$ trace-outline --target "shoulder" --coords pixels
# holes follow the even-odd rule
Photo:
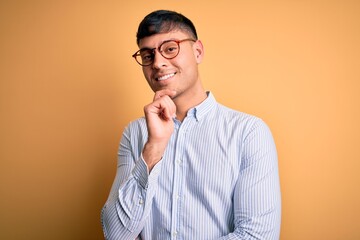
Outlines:
[[[242,138],[247,138],[245,137],[256,132],[270,133],[270,130],[266,122],[261,118],[252,114],[247,113],[237,110],[228,107],[218,103],[213,113],[214,118],[218,125],[223,126],[229,131],[241,134]]]
[[[145,117],[141,117],[139,118],[138,118],[134,120],[131,121],[131,123],[130,121],[126,127],[129,128],[133,129],[134,128],[143,128],[145,126],[146,128],[146,122]]]
[[[250,126],[261,125],[266,123],[259,117],[254,115],[230,108],[219,103],[218,103],[216,108],[215,111],[215,115],[230,123],[232,122],[238,124],[236,125]]]
[[[144,135],[142,134],[147,133],[147,129],[145,117],[141,117],[141,118],[136,119],[128,123],[126,127],[125,126],[124,134],[130,136],[130,135],[135,136]]]
[[[136,151],[137,147],[142,146],[146,141],[148,137],[146,122],[144,116],[143,118],[139,118],[128,123],[128,124],[125,128],[122,134],[121,141],[122,147],[127,146],[133,146],[135,150],[133,151]]]

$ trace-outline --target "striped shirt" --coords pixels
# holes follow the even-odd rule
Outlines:
[[[271,132],[265,123],[259,118],[233,110],[217,103],[212,93],[208,93],[207,99],[197,106],[189,110],[185,119],[181,122],[174,119],[175,127],[162,159],[157,163],[149,174],[141,153],[147,139],[147,130],[145,118],[141,118],[129,124],[124,131],[119,147],[117,173],[109,197],[102,210],[101,219],[105,238],[110,240],[119,239],[123,240],[139,238],[143,240],[170,239],[198,240],[207,239],[279,239],[281,214],[281,200],[276,149]]]

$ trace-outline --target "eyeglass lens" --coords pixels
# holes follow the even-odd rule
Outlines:
[[[176,57],[179,52],[179,46],[178,42],[174,41],[167,41],[160,45],[159,50],[160,54],[165,58],[170,59]],[[144,49],[140,51],[139,59],[137,55],[137,61],[138,61],[143,65],[151,65],[154,59],[155,49]]]

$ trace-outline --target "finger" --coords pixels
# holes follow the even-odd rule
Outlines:
[[[159,116],[161,116],[161,118],[165,120],[169,120],[173,118],[175,116],[176,108],[176,107],[173,101],[170,97],[166,95],[153,102],[153,106],[157,106],[158,112],[159,112]]]
[[[167,120],[168,119],[172,119],[175,115],[176,111],[176,107],[174,103],[170,97],[166,96],[161,99],[163,103],[163,113]]]
[[[154,101],[164,96],[169,96],[171,98],[175,96],[176,95],[176,91],[174,90],[166,89],[162,89],[164,90],[160,90],[156,92],[155,93],[153,100]]]

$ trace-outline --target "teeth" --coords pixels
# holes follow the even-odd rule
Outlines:
[[[160,77],[158,79],[159,81],[168,79],[175,75],[173,72],[172,74],[168,74]]]

